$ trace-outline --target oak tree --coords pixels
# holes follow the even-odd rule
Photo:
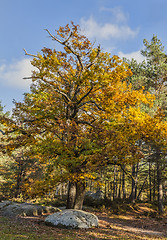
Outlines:
[[[33,82],[30,93],[26,93],[23,102],[15,102],[15,106],[12,119],[1,117],[1,122],[6,127],[5,131],[8,137],[7,144],[2,144],[1,148],[9,154],[14,150],[21,147],[27,147],[31,150],[28,152],[39,160],[41,164],[54,166],[51,170],[55,168],[62,168],[62,178],[65,177],[69,182],[67,208],[81,209],[85,192],[85,178],[91,178],[91,172],[111,163],[119,164],[122,162],[134,162],[142,157],[139,149],[136,145],[136,141],[141,138],[142,132],[139,126],[145,113],[140,110],[140,103],[151,104],[153,99],[150,93],[143,93],[143,89],[133,90],[132,85],[123,80],[132,74],[127,64],[123,62],[116,56],[111,57],[109,53],[103,52],[100,46],[96,47],[83,35],[81,34],[79,26],[72,23],[61,27],[53,34],[48,30],[46,30],[53,41],[61,46],[61,50],[47,48],[43,48],[41,53],[36,55],[30,54],[25,50],[25,54],[33,57],[32,64],[36,69],[32,74],[31,78]],[[51,182],[54,183],[54,175]]]

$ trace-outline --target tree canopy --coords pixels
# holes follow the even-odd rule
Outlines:
[[[55,31],[55,35],[46,30],[51,38],[62,47],[61,52],[55,49],[43,48],[41,52],[36,55],[30,54],[25,50],[26,55],[33,56],[32,65],[36,68],[31,77],[33,82],[30,93],[26,93],[23,102],[15,102],[15,106],[12,118],[2,116],[0,120],[4,126],[7,139],[6,143],[1,144],[1,150],[9,154],[14,150],[21,147],[29,148],[29,153],[36,157],[43,164],[52,165],[51,171],[55,168],[61,167],[64,171],[64,176],[71,182],[77,182],[81,183],[87,177],[91,177],[91,172],[101,167],[114,162],[118,164],[125,163],[134,162],[143,157],[136,143],[141,138],[153,137],[153,123],[162,117],[160,113],[153,118],[140,109],[140,105],[145,104],[151,107],[154,100],[152,94],[145,92],[142,88],[136,90],[125,80],[132,74],[127,64],[123,62],[116,56],[111,57],[108,53],[102,51],[100,46],[94,47],[88,39],[81,34],[79,26],[72,23]]]

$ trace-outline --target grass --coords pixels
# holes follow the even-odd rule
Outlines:
[[[15,220],[3,217],[0,217],[0,239],[3,240],[17,240],[15,239],[21,240],[25,239],[34,240],[52,240],[61,239],[65,240],[67,239],[71,240],[76,238],[75,233],[74,234],[69,230],[61,230],[46,226],[43,223],[41,226],[40,222],[30,220],[26,219],[19,219]]]
[[[122,229],[121,227],[112,225],[104,227],[102,222],[100,227],[95,229],[83,230],[75,230],[61,229],[53,227],[47,226],[39,219],[32,220],[31,218],[23,219],[9,219],[4,217],[0,217],[0,240],[23,240],[27,239],[32,240],[89,240],[101,240],[105,239],[124,240],[132,239],[141,240],[152,240],[156,239],[156,240],[160,239],[164,240],[167,238],[160,238],[152,236],[141,235],[137,233],[133,233]]]
[[[137,205],[123,204],[125,205],[117,204],[119,205],[118,209],[116,206],[109,208],[102,207],[94,212],[92,208],[88,208],[87,210],[96,214],[100,219],[99,223],[99,228],[78,230],[61,229],[45,225],[44,221],[44,217],[31,217],[19,218],[13,219],[0,216],[0,240],[63,240],[106,240],[104,239],[113,240],[130,240],[128,239],[137,240],[166,240],[167,238],[154,235],[155,234],[150,235],[134,231],[135,228],[142,228],[143,225],[145,231],[150,230],[159,231],[163,232],[167,225],[167,220],[165,216],[161,219],[152,218],[151,215],[155,210],[148,204],[142,203]],[[112,211],[114,209],[117,211]],[[130,227],[129,229],[126,227]],[[121,209],[120,211],[119,206]]]

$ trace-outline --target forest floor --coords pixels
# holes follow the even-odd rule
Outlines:
[[[44,222],[45,216],[37,217],[22,217],[15,219],[11,219],[3,217],[0,217],[0,240],[21,240],[25,239],[36,240],[89,240],[101,240],[105,239],[124,240],[130,239],[143,240],[154,240],[160,239],[164,240],[167,239],[167,220],[166,216],[160,217],[156,215],[154,210],[147,204],[143,203],[140,203],[134,206],[130,205],[127,212],[121,211],[115,215],[110,209],[99,209],[94,210],[88,207],[86,210],[93,213],[98,216],[99,220],[99,227],[87,230],[77,230],[61,229],[49,226],[46,226]]]

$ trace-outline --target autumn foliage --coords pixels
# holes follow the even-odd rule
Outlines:
[[[55,49],[43,48],[41,52],[36,55],[25,53],[33,57],[32,64],[36,69],[32,74],[32,83],[30,93],[26,93],[23,102],[15,103],[12,120],[6,117],[1,117],[1,122],[4,126],[6,134],[5,141],[1,146],[1,151],[11,154],[13,150],[23,147],[27,149],[29,155],[35,157],[42,164],[47,167],[50,165],[48,181],[53,184],[59,176],[54,174],[56,169],[61,169],[61,175],[59,179],[67,180],[76,185],[76,191],[78,186],[84,185],[84,178],[93,178],[92,172],[102,167],[113,163],[118,164],[138,162],[143,156],[136,142],[142,138],[160,145],[164,144],[166,136],[166,123],[162,123],[162,115],[158,114],[154,117],[150,116],[140,108],[141,103],[151,107],[155,98],[149,93],[143,92],[143,88],[136,90],[132,90],[132,85],[124,80],[132,74],[126,63],[124,63],[116,56],[111,57],[108,53],[102,51],[100,46],[95,47],[85,36],[81,35],[79,26],[72,23],[55,31],[55,36],[46,30],[51,38],[63,48],[60,52]]]

